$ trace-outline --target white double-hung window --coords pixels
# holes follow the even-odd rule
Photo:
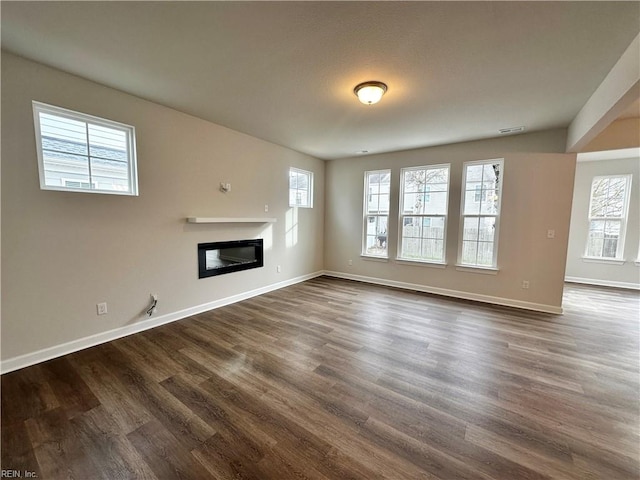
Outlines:
[[[33,101],[33,109],[40,181],[41,189],[128,195],[138,195],[138,188],[135,143],[135,130],[132,126]]]
[[[462,266],[485,268],[497,268],[498,233],[501,203],[501,194],[503,178],[503,158],[483,161],[469,162],[464,164],[461,211],[461,242],[459,243],[458,264]]]
[[[294,207],[313,208],[313,172],[308,171],[291,167],[289,171],[289,206]]]
[[[631,175],[615,175],[611,176],[596,176],[592,182],[589,209],[589,228],[585,254],[585,258],[622,260],[624,248],[624,240],[626,228],[631,182]]]
[[[387,245],[388,225],[391,170],[365,171],[364,186],[364,206],[363,210],[364,215],[363,242],[362,255],[387,258],[388,254]]]
[[[400,228],[399,259],[425,262],[444,263],[445,259],[445,237],[447,221],[449,180],[449,165],[436,165],[406,168],[401,170],[400,214],[399,222]]]

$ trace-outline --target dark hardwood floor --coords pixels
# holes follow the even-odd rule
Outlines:
[[[41,479],[339,479],[375,479],[614,480],[639,479],[639,294],[635,292],[566,285],[564,316],[546,315],[322,277],[2,376],[2,469],[33,472]]]

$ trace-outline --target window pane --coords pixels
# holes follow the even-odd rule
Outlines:
[[[389,195],[387,194],[381,194],[379,197],[379,211],[381,212],[388,213],[389,211]]]
[[[461,263],[466,264],[476,264],[477,244],[475,241],[463,241],[462,250],[462,256]]]
[[[602,257],[611,258],[615,258],[616,256],[618,241],[617,237],[613,238],[609,238],[605,237],[603,241],[602,253]]]
[[[387,214],[389,210],[390,171],[375,171],[373,172],[365,172],[365,192],[363,210],[364,210],[365,232],[364,249],[363,254],[379,256],[387,256]],[[374,215],[379,213],[383,213],[383,215]]]
[[[600,237],[600,238],[604,237],[604,233],[605,221],[603,220],[595,220],[597,221],[592,221],[590,222],[590,226],[589,235],[592,237]]]
[[[381,256],[386,256],[387,252],[387,216],[371,216],[367,218],[366,246],[365,253],[367,254]]]
[[[86,189],[91,189],[89,174],[89,165],[88,157],[84,156],[53,152],[43,151],[43,165],[45,180],[45,185],[54,187],[65,186],[65,179],[82,181],[86,186]],[[81,187],[69,186],[69,188],[85,188]]]
[[[604,239],[600,237],[589,237],[587,245],[587,256],[596,257],[601,257],[604,241]]]
[[[613,178],[610,182],[608,194],[608,199],[607,203],[606,216],[615,217],[622,217],[624,212],[624,204],[626,197],[626,179],[622,178]]]
[[[496,214],[499,209],[499,202],[498,193],[495,188],[491,188],[483,191],[483,200],[481,205],[480,214]]]
[[[289,206],[295,206],[307,208],[312,208],[313,200],[312,196],[313,190],[313,173],[299,170],[292,168],[289,171]]]
[[[401,174],[402,178],[403,193],[400,207],[402,216],[401,227],[400,258],[429,261],[444,261],[444,242],[446,219],[448,204],[448,194],[449,166],[438,166],[430,167],[426,166],[417,168],[403,169]]]
[[[475,181],[483,181],[483,165],[468,165],[466,169],[466,179],[467,183]]]
[[[421,254],[423,260],[438,261],[444,261],[444,244],[442,240],[431,239],[427,239],[422,241],[422,249]]]
[[[403,221],[402,234],[403,237],[420,237],[421,228],[420,223],[420,217],[404,217]]]
[[[503,160],[497,160],[480,163],[467,163],[464,167],[464,189],[461,209],[462,223],[462,243],[459,262],[466,265],[496,266],[496,257],[494,251],[497,221],[500,210],[501,177],[503,166]]]
[[[130,147],[134,142],[134,128],[128,126],[56,107],[33,102],[33,109],[37,114],[36,133],[40,149],[38,151],[38,165],[42,174],[41,188],[50,187],[57,190],[78,189],[107,193],[109,191],[137,195],[136,166],[135,152]]]
[[[596,177],[592,180],[589,213],[590,219],[586,250],[586,256],[610,258],[619,258],[622,254],[617,250],[621,249],[623,234],[623,223],[627,213],[627,199],[630,176],[615,176],[613,177]]]
[[[482,193],[481,188],[479,183],[475,185],[479,188],[477,189],[470,190],[469,189],[465,190],[464,206],[463,213],[465,215],[471,215],[480,213],[480,206],[482,198]]]
[[[447,212],[447,206],[448,192],[439,192],[433,193],[433,191],[430,195],[430,201],[424,205],[423,213],[430,214],[438,214],[445,215]]]
[[[600,177],[595,177],[592,183],[592,190],[590,212],[590,217],[620,217],[624,216],[627,184],[627,178],[621,177],[604,178]]]
[[[403,258],[416,259],[420,259],[420,240],[417,238],[403,238],[402,242],[402,246],[401,257]]]
[[[480,217],[464,217],[463,234],[463,240],[471,240],[476,241],[478,238],[479,225]]]
[[[489,218],[483,217],[485,218],[480,218],[479,226],[478,237],[480,241],[493,241],[494,237],[495,229],[495,218],[491,217]]]
[[[368,218],[367,216],[367,224],[366,231],[367,235],[375,235],[377,231],[377,217],[373,216],[369,216]]]
[[[86,122],[84,122],[63,117],[43,112],[39,112],[40,130],[41,137],[62,142],[62,145],[68,146],[72,148],[81,148],[82,152],[72,149],[71,152],[74,153],[87,154]]]
[[[493,263],[493,242],[484,242],[482,241],[478,243],[477,250],[477,264],[483,266],[491,266]]]

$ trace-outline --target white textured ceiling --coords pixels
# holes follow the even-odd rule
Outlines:
[[[9,2],[1,4],[3,49],[225,126],[324,159],[348,157],[363,149],[375,153],[495,137],[499,128],[523,125],[528,131],[567,126],[637,34],[640,26],[640,2]],[[389,90],[378,106],[360,105],[351,89],[367,79],[387,82]]]

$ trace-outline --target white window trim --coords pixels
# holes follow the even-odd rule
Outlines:
[[[396,257],[395,262],[402,265],[408,265],[422,267],[426,267],[439,268],[443,269],[447,267],[448,264],[445,262],[441,262],[421,260],[408,260],[400,257]]]
[[[396,261],[415,263],[422,265],[432,264],[436,266],[441,265],[446,265],[446,250],[449,200],[451,169],[451,164],[438,164],[436,165],[428,165],[402,168],[400,176],[400,187],[398,217],[398,240]],[[441,169],[446,167],[448,171],[447,176],[446,214],[404,214],[404,176],[405,172],[413,170],[420,170]],[[427,260],[402,257],[402,247],[404,220],[404,216],[415,217],[440,217],[444,218],[443,245],[443,255],[441,261],[433,260]],[[431,194],[440,192],[434,192],[430,191],[429,194],[431,199]]]
[[[309,203],[304,205],[292,204],[289,200],[289,207],[308,208],[313,208],[314,188],[314,174],[313,172],[294,167],[289,167],[289,179],[292,172],[294,172],[308,176],[308,184],[309,186],[308,191],[308,195]],[[288,192],[290,196],[291,189],[289,185]]]
[[[625,261],[623,257],[624,251],[628,213],[632,184],[632,174],[615,174],[613,175],[598,175],[593,177],[590,188],[590,195],[588,207],[588,223],[587,236],[583,258],[584,261],[590,261],[594,262],[599,259],[602,263],[623,264]],[[592,217],[591,213],[593,197],[593,182],[597,179],[604,179],[606,178],[624,178],[627,180],[624,203],[623,212],[622,217]],[[592,220],[615,220],[620,221],[620,235],[618,240],[618,244],[615,257],[603,257],[589,256],[588,254],[590,225]]]
[[[378,256],[367,254],[361,253],[360,256],[363,260],[381,262],[387,263],[389,261],[388,257]]]
[[[461,192],[460,215],[459,237],[457,257],[456,269],[460,271],[472,271],[479,270],[475,273],[486,273],[493,274],[499,270],[497,261],[498,253],[501,212],[503,200],[502,192],[504,181],[504,158],[497,158],[492,159],[464,162],[463,167]],[[493,261],[492,265],[488,266],[473,264],[466,264],[462,262],[462,255],[464,232],[464,220],[465,216],[464,212],[465,202],[466,180],[466,171],[468,166],[490,164],[496,164],[500,164],[500,174],[498,196],[499,200],[498,211],[496,215],[480,214],[467,216],[491,218],[495,218],[495,227],[492,257]]]
[[[496,275],[500,270],[496,267],[492,267],[474,266],[463,264],[456,264],[456,270],[462,272],[475,273],[489,275]]]
[[[138,186],[137,161],[135,135],[135,127],[122,123],[71,110],[35,101],[32,101],[39,175],[41,190],[47,190],[73,192],[133,196],[138,196]],[[125,191],[116,190],[68,188],[63,186],[47,185],[45,179],[44,158],[42,147],[40,119],[40,112],[96,125],[126,132],[127,148],[129,153],[127,162],[129,183],[129,190]],[[92,185],[97,183],[90,178]]]
[[[386,215],[378,214],[371,215],[367,212],[369,192],[367,188],[368,184],[368,178],[369,174],[380,173],[389,173],[390,177],[390,188],[391,186],[391,169],[380,169],[376,170],[365,171],[363,177],[364,182],[363,187],[362,229],[362,234],[361,257],[364,259],[373,259],[385,261],[388,261],[389,255],[388,241],[389,237],[389,231],[387,230],[387,254],[385,255],[374,255],[366,253],[367,227],[367,217],[372,216],[387,216],[387,228],[388,230],[389,226],[390,208],[388,213]],[[389,202],[391,199],[391,190],[389,193]]]
[[[627,262],[622,258],[621,259],[605,257],[597,257],[583,256],[582,258],[583,262],[588,263],[613,264],[611,265],[622,265]]]

